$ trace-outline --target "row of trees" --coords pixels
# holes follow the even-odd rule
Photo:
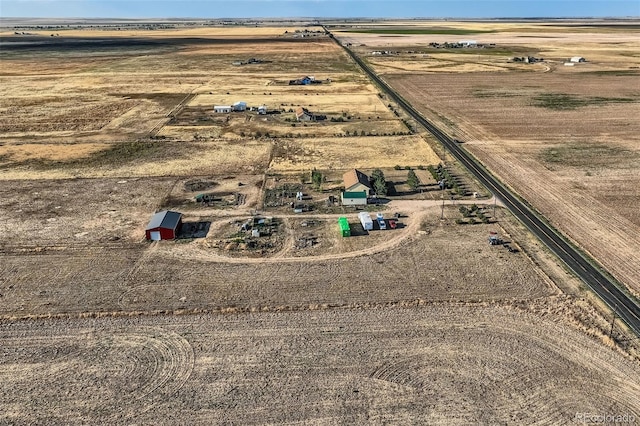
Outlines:
[[[383,196],[387,195],[387,183],[383,172],[379,169],[375,169],[371,175],[372,184],[374,191],[377,196]],[[326,177],[320,172],[315,169],[311,170],[311,181],[314,187],[318,190],[322,187],[322,184],[326,182]],[[421,182],[416,174],[414,170],[409,170],[407,178],[407,185],[413,190],[417,189]],[[301,176],[301,182],[304,183],[309,175],[304,172]]]

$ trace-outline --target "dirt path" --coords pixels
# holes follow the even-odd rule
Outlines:
[[[373,255],[393,248],[417,234],[421,223],[426,216],[426,212],[442,206],[442,201],[436,200],[400,200],[391,202],[386,206],[391,210],[401,211],[405,214],[410,213],[403,221],[404,227],[390,232],[393,236],[379,244],[362,249],[344,253],[326,254],[310,257],[296,257],[286,256],[293,243],[293,236],[289,234],[282,250],[274,256],[261,258],[238,257],[238,258],[222,256],[196,246],[179,246],[175,245],[167,248],[167,252],[178,257],[182,257],[186,255],[190,258],[202,261],[242,264],[271,263],[306,263]],[[499,201],[492,198],[487,200],[445,200],[445,205],[472,204],[491,205],[502,205]],[[272,216],[286,220],[293,218],[326,219],[334,219],[343,215],[330,214],[303,216],[295,215],[276,215]],[[218,211],[224,218],[242,216],[238,211]]]

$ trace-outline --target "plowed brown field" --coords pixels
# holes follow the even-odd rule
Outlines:
[[[635,292],[640,293],[640,221],[637,199],[640,194],[640,122],[634,118],[640,115],[640,103],[634,83],[638,76],[614,76],[585,73],[577,75],[562,73],[526,73],[508,74],[476,73],[463,75],[385,76],[387,80],[416,107],[454,136],[466,141],[465,147],[548,218],[552,223],[567,234]],[[550,109],[537,105],[540,96],[566,94],[588,104],[570,109]],[[559,102],[571,102],[566,98],[553,98]],[[615,99],[631,99],[622,104]]]
[[[640,364],[623,357],[572,326],[563,325],[563,310],[581,310],[558,299],[524,309],[502,305],[474,306],[439,304],[410,309],[398,308],[228,315],[0,322],[3,350],[0,356],[0,419],[10,423],[83,423],[204,424],[219,423],[351,423],[496,424],[516,422],[547,425],[573,424],[578,413],[640,416]]]

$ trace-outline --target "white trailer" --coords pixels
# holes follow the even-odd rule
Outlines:
[[[359,214],[359,218],[364,230],[373,230],[373,222],[371,217],[369,213],[367,212],[360,212]]]

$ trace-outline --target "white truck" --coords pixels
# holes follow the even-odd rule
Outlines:
[[[373,230],[373,221],[370,214],[367,212],[360,212],[359,215],[359,219],[362,225],[364,230],[369,231],[369,230]]]

